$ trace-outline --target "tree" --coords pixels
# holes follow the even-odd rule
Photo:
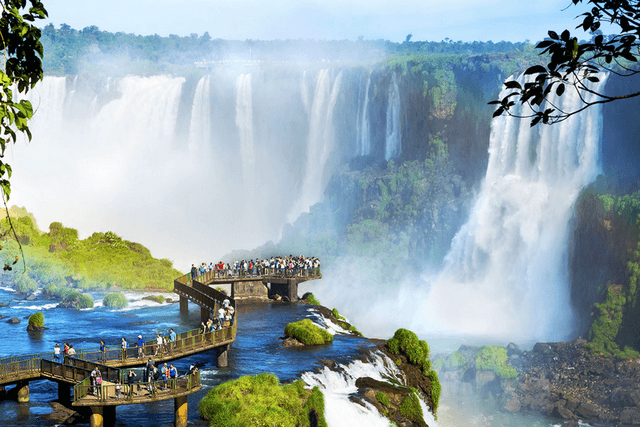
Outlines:
[[[532,76],[524,85],[514,80],[504,82],[506,89],[513,90],[500,100],[495,100],[488,103],[498,106],[493,116],[495,117],[505,114],[521,118],[531,118],[531,127],[539,123],[550,124],[560,122],[594,105],[640,96],[640,91],[611,97],[593,88],[593,84],[600,81],[599,73],[608,72],[620,76],[627,77],[640,73],[640,68],[636,66],[640,52],[640,0],[571,0],[574,5],[585,2],[594,6],[591,10],[581,15],[583,21],[576,27],[592,33],[594,37],[588,42],[579,42],[567,29],[559,35],[553,31],[548,31],[549,37],[536,45],[536,49],[541,49],[540,55],[548,55],[549,60],[546,65],[535,65],[525,70],[525,75]],[[578,91],[582,104],[572,110],[562,110],[550,100],[550,95],[562,96],[566,89]],[[600,29],[602,23],[616,29],[617,33],[607,37],[601,34]],[[514,113],[511,108],[518,102],[524,106],[523,113]]]
[[[405,41],[405,42],[409,42],[410,41],[412,37],[412,33],[411,33],[407,35]]]
[[[48,16],[43,4],[37,0],[28,0],[30,5],[27,10],[27,0],[0,0],[2,11],[0,18],[0,50],[3,54],[0,78],[0,185],[7,215],[15,238],[19,241],[11,222],[6,204],[10,194],[10,180],[12,171],[10,165],[4,161],[4,155],[7,144],[15,143],[17,139],[16,131],[25,134],[30,141],[31,133],[28,127],[28,121],[33,117],[33,111],[31,103],[25,99],[19,100],[13,96],[16,90],[19,94],[25,94],[37,84],[43,77],[42,63],[43,47],[40,41],[41,30],[32,23],[37,19],[43,19]],[[4,270],[11,270],[10,266],[5,263]]]

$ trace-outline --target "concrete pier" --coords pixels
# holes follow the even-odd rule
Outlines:
[[[59,382],[58,383],[58,402],[63,405],[69,407],[67,406],[71,406],[71,386],[67,384]]]
[[[185,394],[185,396],[181,396],[174,399],[175,423],[175,427],[187,427],[188,411],[188,398]]]
[[[188,313],[189,309],[188,308],[188,302],[189,302],[188,298],[184,297],[181,295],[179,298],[180,309],[180,313],[182,314],[184,313]]]
[[[19,381],[16,386],[17,390],[17,401],[20,403],[28,403],[30,400],[29,388],[29,384],[28,381]]]
[[[116,415],[116,406],[90,406],[90,427],[109,427],[115,425]]]
[[[224,367],[228,366],[228,352],[229,344],[217,347],[216,346],[217,363],[218,367]]]

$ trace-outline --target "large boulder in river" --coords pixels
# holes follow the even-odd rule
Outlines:
[[[10,319],[7,322],[7,323],[12,324],[18,324],[20,323],[20,319],[16,317],[14,317]]]

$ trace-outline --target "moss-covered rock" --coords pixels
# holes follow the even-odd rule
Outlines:
[[[144,300],[154,301],[155,302],[161,304],[165,302],[165,300],[164,296],[160,295],[150,295],[142,298]]]
[[[125,296],[121,293],[113,293],[105,296],[103,300],[103,304],[105,307],[116,308],[123,308],[128,306],[128,301]]]
[[[43,313],[41,312],[36,312],[29,317],[27,329],[29,331],[37,331],[41,330],[46,329],[44,326],[45,322]]]
[[[79,309],[90,308],[94,306],[94,302],[92,297],[87,294],[83,294],[75,290],[71,290],[73,291],[68,292],[60,304],[58,304],[58,307],[65,308],[74,308]]]
[[[330,343],[333,341],[333,335],[316,325],[309,319],[303,319],[301,321],[290,323],[285,327],[285,336],[288,337],[294,338],[306,345],[320,345]]]
[[[476,369],[481,370],[489,370],[493,371],[501,378],[514,378],[518,375],[514,367],[507,365],[507,348],[496,346],[484,346],[478,353],[475,360]]]
[[[199,411],[202,417],[209,421],[212,427],[278,426],[285,427],[309,426],[314,425],[327,427],[324,417],[324,402],[323,395],[317,387],[312,390],[305,389],[303,380],[298,380],[291,384],[281,385],[275,375],[266,373],[253,376],[245,376],[222,384],[212,389],[199,404]]]

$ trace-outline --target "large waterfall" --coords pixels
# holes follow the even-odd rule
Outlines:
[[[385,159],[388,160],[400,154],[401,148],[400,108],[400,94],[396,74],[394,71],[390,84],[388,104],[386,116],[386,128],[385,151]]]
[[[186,78],[168,76],[104,78],[47,77],[28,95],[37,110],[32,125],[33,139],[31,143],[12,146],[9,161],[15,170],[11,201],[32,210],[45,230],[54,220],[79,229],[81,238],[94,231],[113,231],[129,240],[144,242],[155,256],[171,258],[181,269],[238,248],[250,248],[278,238],[283,225],[322,199],[324,188],[330,175],[327,165],[335,154],[334,111],[341,88],[342,72],[332,69],[302,71],[298,69],[269,70],[241,69],[217,69],[190,82]],[[303,84],[291,84],[291,77]]]
[[[599,108],[593,108],[553,126],[541,125],[531,128],[528,120],[500,117],[492,123],[489,164],[483,184],[468,221],[456,235],[442,271],[434,282],[427,298],[423,302],[413,321],[434,330],[455,331],[469,334],[556,340],[567,338],[573,330],[567,267],[567,253],[572,207],[581,189],[594,180],[597,174],[601,121]],[[563,97],[550,100],[562,110],[572,110],[582,102],[576,92],[568,91]]]

